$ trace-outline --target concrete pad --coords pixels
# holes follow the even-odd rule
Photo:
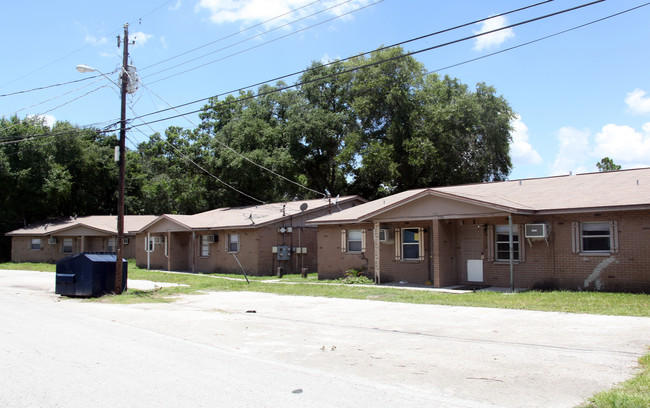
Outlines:
[[[249,292],[216,292],[178,297],[175,303],[118,305],[59,298],[43,279],[52,280],[52,274],[0,272],[0,292],[8,290],[31,304],[45,303],[49,309],[62,311],[77,319],[83,316],[159,336],[163,339],[181,339],[189,354],[196,345],[226,352],[245,361],[261,361],[273,368],[264,382],[276,384],[273,372],[276,368],[278,377],[288,366],[320,379],[322,391],[343,392],[334,378],[341,379],[359,394],[335,402],[325,394],[300,406],[351,406],[534,407],[573,407],[598,391],[607,389],[633,375],[639,357],[645,353],[650,342],[650,318],[590,315],[497,309],[404,304],[375,301],[288,296]],[[308,399],[313,388],[301,387],[306,392],[301,396]],[[178,368],[179,381],[184,381],[186,375]],[[215,360],[215,371],[222,364]],[[186,374],[189,381],[193,376],[191,371]]]

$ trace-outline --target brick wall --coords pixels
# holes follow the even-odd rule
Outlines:
[[[525,251],[526,257],[525,262],[517,263],[514,268],[514,281],[516,287],[540,288],[561,288],[575,290],[640,291],[650,292],[650,211],[636,211],[632,212],[606,212],[519,218],[515,217],[514,223],[547,223],[550,227],[550,235],[547,242],[543,240],[531,240],[530,243],[522,237],[522,244],[526,245]],[[602,254],[572,253],[572,222],[595,222],[597,221],[607,222],[617,221],[619,249],[618,253]],[[484,267],[485,282],[497,286],[509,286],[510,281],[509,263],[485,262]]]
[[[373,224],[368,223],[343,226],[330,226],[322,225],[318,227],[318,275],[319,279],[335,279],[343,277],[348,269],[365,267],[366,274],[372,278],[374,275],[374,243],[372,234]],[[345,228],[353,230],[366,229],[366,252],[341,252],[341,230]]]

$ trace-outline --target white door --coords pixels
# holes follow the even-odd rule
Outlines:
[[[466,277],[467,281],[474,282],[483,282],[483,262],[482,257],[484,233],[483,228],[473,225],[468,225],[459,227],[460,255],[461,279]]]
[[[467,260],[467,271],[468,281],[473,282],[483,282],[483,260]]]

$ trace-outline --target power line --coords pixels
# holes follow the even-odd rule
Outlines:
[[[140,69],[140,72],[152,67],[180,57],[213,44],[219,42],[270,22],[277,19],[293,13],[321,1],[322,0],[316,0],[312,2],[285,13],[246,28],[208,43],[174,56],[150,65]],[[0,94],[0,97],[6,97],[62,86],[89,80],[95,78],[102,76],[100,75],[96,75],[81,79],[55,84],[28,89],[5,94]],[[150,12],[139,18],[140,20],[157,11],[174,0],[169,0]],[[74,52],[68,56],[82,50],[90,45],[87,45]],[[118,32],[120,30],[117,30],[109,34],[110,35]],[[47,65],[35,71],[36,72],[48,66]],[[104,39],[108,37],[108,35],[101,38]],[[351,0],[347,0],[346,2],[353,1]],[[22,79],[21,77],[16,80]]]
[[[47,64],[25,74],[20,77],[10,81],[4,84],[0,85],[0,89],[1,88],[32,75],[50,66],[91,46],[93,44],[87,44]],[[169,0],[164,3],[153,10],[142,16],[136,19],[136,21],[141,21],[141,19],[150,15],[161,8],[175,0]],[[101,38],[102,39],[106,39],[110,35],[120,32],[119,28],[118,30],[113,31]]]
[[[100,77],[99,79],[83,86],[69,91],[59,95],[37,103],[24,107],[10,113],[1,116],[11,116],[16,114],[24,110],[35,107],[60,98],[64,96],[82,89],[85,88],[102,80]]]
[[[327,194],[315,190],[303,185],[280,174],[250,159],[250,158],[239,152],[217,138],[212,139],[217,142],[220,146],[234,153],[245,160],[258,167],[270,173],[271,174],[280,178],[299,187],[322,196],[327,197]],[[142,86],[163,102],[171,107],[173,106],[159,96],[144,85]],[[187,121],[195,127],[198,127],[192,121],[185,117],[184,117]],[[154,130],[149,126],[152,131]],[[173,109],[179,113],[176,109]]]
[[[509,11],[456,26],[400,42],[387,46],[381,47],[375,50],[362,53],[343,59],[321,65],[326,67],[332,65],[365,55],[403,45],[408,43],[454,30],[482,22],[494,18],[510,14],[527,9],[548,3],[554,0],[547,0],[527,6]],[[200,99],[176,106],[174,109],[206,101],[212,98],[217,98],[221,96],[228,95],[238,91],[289,78],[294,76],[312,71],[314,68],[308,68],[296,72],[277,77],[233,90],[225,92],[209,97]],[[147,116],[164,112],[172,108],[160,110],[146,115]],[[481,36],[490,33],[482,33]],[[189,112],[189,114],[197,112]]]
[[[542,37],[501,50],[484,55],[447,66],[429,71],[427,72],[429,73],[441,71],[462,65],[496,55],[519,48],[557,36],[563,34],[612,18],[635,10],[650,5],[650,2],[649,2],[617,13],[576,26]]]
[[[263,46],[268,44],[300,33],[307,30],[354,13],[383,2],[385,0],[379,0],[375,2],[358,8],[334,17],[325,20],[293,32],[256,45],[234,53],[186,70],[182,71],[149,83],[152,84],[183,74],[187,73],[206,66],[246,52]],[[244,40],[206,55],[214,53],[249,40],[251,38]],[[148,75],[151,76],[185,64],[185,63],[159,71],[154,74]],[[199,57],[187,62],[190,62],[203,57]]]
[[[296,83],[253,95],[239,98],[237,102],[245,101],[250,99],[275,93],[341,75],[357,71],[361,69],[408,57],[473,39],[486,35],[549,18],[596,4],[606,0],[597,0],[588,3],[530,19],[492,30],[476,34],[433,46],[410,52],[386,59],[347,69],[342,71],[306,81]],[[182,114],[176,115],[143,123],[148,124],[156,123],[203,111],[203,108]],[[233,91],[229,92],[175,106],[174,109],[205,101],[214,98],[232,93]],[[171,110],[173,108],[167,108],[137,117],[136,119],[157,114]],[[133,125],[137,127],[142,125]]]
[[[39,87],[26,90],[18,91],[6,94],[0,94],[0,97],[5,97],[37,91],[51,88],[56,87],[68,85],[80,82],[87,81],[91,79],[99,77],[100,75],[86,77],[85,78],[61,83],[44,86]]]
[[[317,0],[297,8],[283,14],[276,16],[264,21],[259,23],[242,29],[238,31],[222,37],[210,42],[200,46],[184,52],[163,60],[140,69],[140,71],[143,71],[154,66],[167,62],[211,45],[224,40],[238,35],[244,32],[263,25],[280,18],[310,6],[316,3],[320,2],[320,0]]]

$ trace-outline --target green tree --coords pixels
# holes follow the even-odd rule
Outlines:
[[[512,166],[509,153],[511,124],[514,113],[504,98],[496,95],[495,89],[480,82],[473,91],[456,79],[425,73],[422,65],[410,57],[404,57],[401,49],[395,48],[374,53],[368,58],[359,58],[347,62],[351,66],[371,65],[357,70],[352,79],[353,99],[351,104],[356,118],[362,128],[359,139],[354,141],[359,157],[359,167],[354,170],[355,180],[351,187],[352,191],[370,198],[419,187],[501,180],[508,175]]]
[[[196,155],[199,163],[213,174],[245,194],[243,195],[220,183],[215,186],[219,193],[218,199],[221,205],[252,204],[257,203],[250,196],[265,202],[290,200],[302,193],[296,183],[300,182],[300,164],[295,161],[292,155],[292,142],[288,126],[292,111],[297,105],[297,95],[295,91],[274,92],[277,88],[286,86],[280,82],[275,87],[266,85],[258,89],[259,98],[251,92],[241,93],[237,98],[230,96],[223,101],[213,100],[200,116],[203,121],[192,148],[202,152],[201,156]],[[279,174],[294,183],[274,175]]]
[[[80,129],[65,122],[57,122],[51,130],[38,118],[20,119],[13,117],[0,120],[0,142],[6,142],[0,145],[0,178],[3,188],[0,197],[0,258],[8,260],[10,249],[10,240],[4,237],[4,233],[28,224],[48,218],[63,216],[116,213],[117,168],[113,162],[113,147],[116,141],[115,136],[106,136],[92,129]]]
[[[604,157],[601,161],[596,164],[597,167],[600,173],[601,172],[616,171],[621,170],[621,166],[614,163],[612,159],[608,157]]]

